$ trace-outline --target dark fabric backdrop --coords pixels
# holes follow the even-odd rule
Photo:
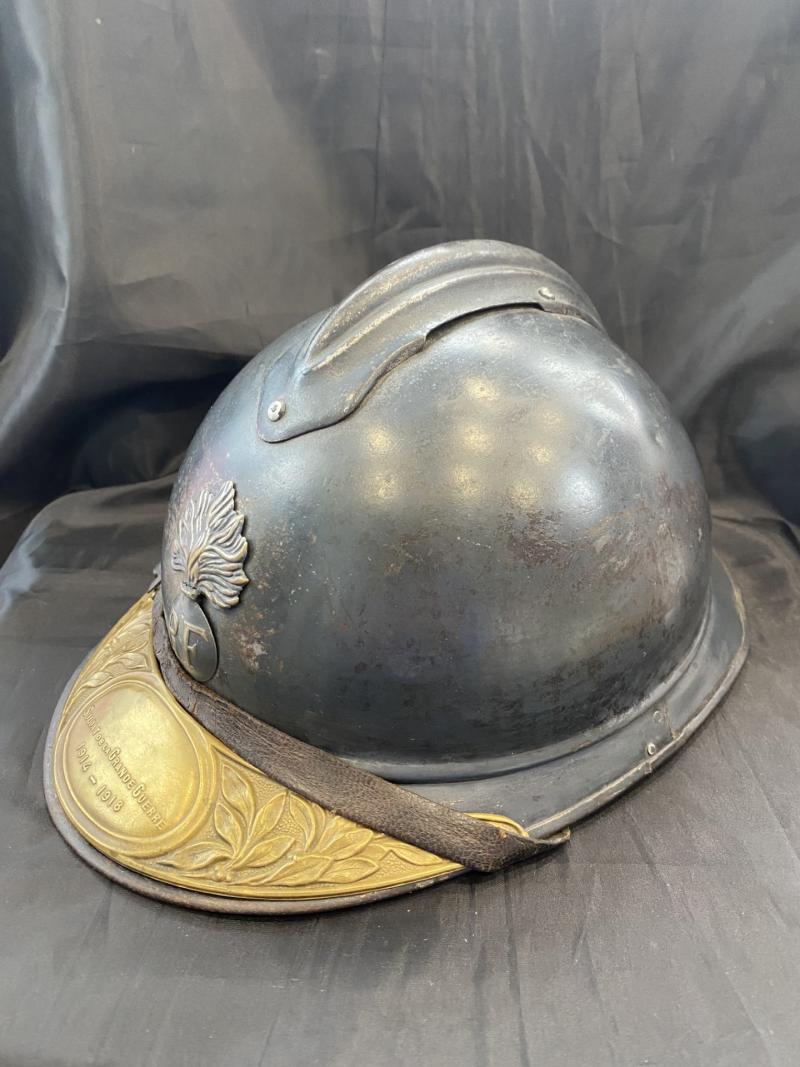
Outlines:
[[[800,1055],[800,722],[798,714],[800,591],[796,523],[800,521],[800,8],[787,0],[491,0],[9,0],[0,7],[0,545],[0,581],[0,1064],[270,1064],[796,1064]],[[734,693],[683,754],[648,783],[578,829],[571,845],[547,861],[490,878],[473,877],[368,909],[288,922],[233,920],[186,913],[112,887],[75,859],[48,822],[41,789],[42,738],[62,687],[81,658],[148,583],[172,475],[202,413],[241,364],[291,324],[333,302],[388,260],[431,243],[475,235],[532,245],[571,271],[594,299],[613,337],[653,374],[693,433],[713,497],[716,542],[743,586],[752,625],[752,656]]]

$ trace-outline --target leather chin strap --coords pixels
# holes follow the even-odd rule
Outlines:
[[[328,810],[360,824],[477,871],[492,872],[555,847],[568,839],[569,829],[546,839],[537,839],[492,825],[426,798],[361,769],[325,751],[297,739],[261,721],[189,676],[174,656],[164,623],[161,594],[158,590],[153,605],[153,645],[163,678],[176,699],[193,718],[243,759],[275,781]]]

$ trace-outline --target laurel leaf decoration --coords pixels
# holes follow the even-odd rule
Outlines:
[[[285,809],[288,795],[286,791],[281,791],[264,804],[259,810],[255,816],[253,824],[253,836],[259,839],[269,834],[274,830],[281,818]]]
[[[343,860],[352,858],[364,849],[374,835],[370,829],[355,829],[338,835],[325,849],[321,844],[319,849],[336,860]]]
[[[219,790],[212,809],[210,831],[213,839],[191,844],[158,859],[164,866],[193,873],[216,883],[253,887],[274,887],[280,890],[318,886],[353,886],[354,892],[364,880],[372,878],[386,862],[412,864],[416,869],[441,863],[439,858],[355,823],[281,787],[260,804],[246,770],[219,753]]]
[[[260,868],[269,866],[285,855],[294,843],[294,838],[288,834],[278,834],[264,841],[257,841],[240,854],[237,859],[232,862],[231,867],[237,870],[247,868]]]
[[[300,887],[319,881],[331,865],[332,861],[327,858],[314,855],[306,855],[298,858],[279,871],[269,880],[269,884]]]
[[[379,869],[379,864],[373,860],[357,857],[346,862],[341,862],[326,874],[326,880],[335,883],[348,883],[361,880],[375,873]]]
[[[245,778],[229,765],[224,763],[221,777],[222,793],[232,808],[239,816],[245,830],[252,824],[255,814],[255,801],[252,788]]]
[[[228,853],[220,849],[218,842],[199,842],[175,851],[171,856],[163,857],[160,862],[166,866],[180,869],[197,871],[228,858]]]
[[[248,551],[248,543],[241,533],[245,516],[235,509],[235,489],[232,481],[225,481],[217,489],[205,488],[194,498],[189,501],[179,520],[177,536],[172,548],[171,560],[173,568],[182,575],[184,585],[196,595],[203,594],[218,608],[229,608],[238,604],[242,588],[249,582],[242,565]]]
[[[222,801],[218,801],[215,807],[213,819],[214,828],[226,845],[235,853],[241,849],[243,841],[243,833],[229,806]]]
[[[95,689],[113,679],[131,671],[144,670],[149,667],[146,650],[150,635],[149,620],[144,616],[133,621],[108,641],[103,644],[88,665],[89,672],[81,681],[81,688]]]
[[[386,851],[407,863],[419,866],[426,866],[430,864],[430,854],[411,845],[395,841],[391,845],[387,846]]]
[[[315,806],[294,795],[289,796],[289,811],[294,822],[300,827],[302,836],[302,845],[305,850],[309,848],[316,835]]]

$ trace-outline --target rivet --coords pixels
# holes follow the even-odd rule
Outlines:
[[[547,287],[542,287],[538,289],[538,293],[543,299],[548,300],[555,300],[555,295],[552,290]]]
[[[655,755],[657,751],[657,745],[653,742],[649,742],[646,747],[647,755],[651,757]]]
[[[276,422],[281,419],[286,409],[286,405],[284,399],[277,399],[270,403],[267,410],[267,416],[269,421]]]

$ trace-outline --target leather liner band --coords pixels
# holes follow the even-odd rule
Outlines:
[[[164,681],[187,713],[243,759],[280,784],[319,805],[375,831],[386,834],[474,870],[489,873],[551,849],[569,839],[568,829],[547,839],[532,838],[500,828],[430,800],[361,769],[325,751],[297,739],[260,720],[193,679],[177,661],[168,639],[159,589],[153,602],[153,646]]]

